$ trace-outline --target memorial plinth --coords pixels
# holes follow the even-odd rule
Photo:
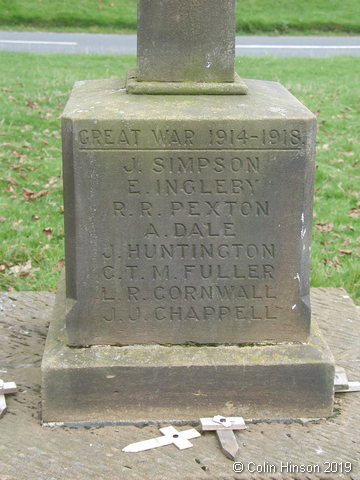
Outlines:
[[[331,353],[311,319],[309,288],[313,179],[316,124],[314,115],[278,83],[256,80],[243,81],[234,76],[233,17],[220,17],[219,50],[214,49],[217,29],[205,40],[211,24],[194,7],[207,5],[214,13],[220,4],[212,0],[196,2],[152,2],[140,0],[140,21],[138,69],[124,80],[114,79],[77,82],[62,116],[63,145],[66,275],[66,286],[61,283],[43,360],[43,421],[48,422],[113,421],[136,422],[195,419],[221,412],[256,418],[324,417],[332,412],[334,368]],[[181,53],[192,51],[185,69],[173,67],[176,39]],[[159,58],[159,69],[156,75],[157,52],[171,31],[178,32]],[[142,23],[151,2],[154,7],[154,31]],[[180,31],[190,23],[183,3],[194,9],[184,46]],[[233,11],[234,1],[224,1],[225,12]],[[167,21],[166,8],[173,13]]]
[[[233,100],[233,96],[147,96],[127,95],[118,79],[83,82],[75,87],[63,115],[67,296],[67,314],[66,325],[69,345],[78,346],[101,344],[229,344],[306,341],[310,333],[309,260],[315,127],[314,116],[278,83],[248,80],[250,93]]]
[[[314,116],[279,84],[248,79],[249,94],[238,98],[222,96],[175,97],[168,97],[127,95],[120,80],[102,80],[77,83],[64,113],[64,167],[66,222],[67,295],[59,294],[55,323],[49,336],[43,364],[44,421],[89,421],[93,420],[158,421],[210,415],[214,411],[226,411],[231,404],[237,413],[256,418],[289,418],[303,416],[327,416],[332,409],[333,367],[331,354],[314,325],[310,333],[309,268],[312,181],[315,126]],[[286,345],[247,346],[243,343],[262,343],[290,342]],[[195,396],[196,391],[205,392],[205,396]]]

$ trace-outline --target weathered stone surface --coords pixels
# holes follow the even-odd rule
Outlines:
[[[336,394],[334,414],[330,419],[312,422],[272,423],[267,422],[249,423],[247,431],[235,432],[240,448],[237,460],[243,462],[246,468],[242,475],[232,472],[232,464],[221,452],[216,435],[210,431],[194,441],[194,447],[180,452],[172,446],[155,449],[141,454],[126,454],[121,451],[124,446],[137,441],[159,436],[158,427],[110,426],[99,428],[44,428],[40,422],[40,363],[55,294],[47,292],[0,292],[0,332],[1,342],[0,355],[1,375],[4,380],[15,380],[19,388],[18,394],[7,397],[8,412],[1,420],[0,467],[2,480],[46,480],[50,478],[66,480],[103,479],[112,480],[137,480],[151,477],[155,480],[199,479],[252,480],[268,479],[281,480],[322,480],[358,479],[360,475],[359,452],[360,408],[360,394]],[[338,364],[343,366],[351,380],[359,379],[360,344],[359,315],[352,301],[343,289],[327,288],[314,288],[311,293],[313,308],[313,317],[317,320]],[[297,464],[320,465],[322,473],[312,474],[280,473],[280,462],[290,462]],[[265,474],[249,473],[246,469],[250,461],[258,465],[269,464],[276,465],[277,473]],[[325,462],[339,462],[337,474],[324,474]],[[352,462],[352,473],[340,473],[341,462]],[[186,429],[190,427],[184,425],[176,428]]]
[[[182,81],[205,82],[234,82],[235,34],[235,0],[196,0],[138,0],[138,68],[140,81],[155,81],[178,82]]]
[[[248,79],[249,94],[245,96],[142,96],[126,94],[123,82],[112,79],[77,83],[63,115],[63,147],[64,169],[67,290],[67,330],[69,345],[116,344],[209,344],[293,341],[306,341],[310,330],[309,273],[315,126],[315,117],[280,84]]]
[[[332,414],[334,375],[334,365],[331,353],[314,322],[309,343],[242,347],[236,346],[196,347],[148,345],[126,346],[98,346],[87,348],[74,348],[66,346],[64,285],[63,281],[59,288],[54,314],[48,335],[42,365],[42,417],[44,422],[89,422],[104,423],[114,421],[141,423],[172,421],[194,421],[201,417],[213,416],[213,412],[220,412],[224,415],[234,416],[238,414],[246,418],[269,418],[324,417]]]
[[[158,82],[138,81],[137,72],[136,70],[128,72],[126,83],[126,89],[128,93],[133,94],[172,95],[242,95],[247,94],[248,88],[244,81],[235,73],[235,77],[234,82],[213,83],[195,82]]]

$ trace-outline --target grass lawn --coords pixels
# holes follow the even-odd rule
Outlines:
[[[63,31],[114,32],[123,33],[135,32],[137,0],[0,0],[0,28],[21,30],[23,29]],[[360,32],[359,6],[357,0],[304,0],[300,2],[296,0],[277,0],[271,3],[267,0],[237,0],[237,11],[236,20],[238,33],[249,34],[261,33],[274,34],[310,34],[325,33],[329,34],[350,33],[355,34]]]
[[[0,63],[7,66],[0,73],[0,189],[1,193],[0,214],[1,235],[0,250],[0,289],[35,290],[55,289],[63,261],[63,207],[61,173],[60,115],[74,81],[82,79],[122,76],[128,68],[135,64],[135,56],[46,55],[0,52]],[[312,285],[317,286],[344,286],[354,299],[359,298],[359,197],[359,163],[360,141],[358,136],[360,85],[356,80],[360,75],[360,63],[352,57],[337,57],[322,59],[275,58],[238,58],[237,71],[245,78],[259,78],[280,81],[313,111],[318,117],[317,159],[312,258]]]

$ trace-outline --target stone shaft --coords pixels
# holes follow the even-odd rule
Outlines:
[[[121,81],[114,79],[83,82],[76,85],[63,115],[63,143],[65,206],[67,309],[66,320],[69,345],[77,346],[99,344],[232,344],[266,342],[306,341],[310,333],[309,258],[311,234],[315,125],[315,117],[283,87],[273,82],[248,81],[250,94],[243,96],[178,96],[138,96],[125,94]]]
[[[202,82],[234,82],[235,34],[235,0],[139,0],[138,15],[138,81],[177,82],[183,81]]]

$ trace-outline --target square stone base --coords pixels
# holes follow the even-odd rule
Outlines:
[[[108,346],[94,346],[86,348],[68,347],[65,330],[65,304],[64,283],[59,289],[47,339],[42,365],[42,418],[44,423],[61,422],[68,424],[143,424],[157,422],[185,423],[198,421],[199,417],[211,416],[218,414],[244,417],[248,419],[285,419],[311,417],[323,417],[331,415],[333,402],[334,364],[332,355],[316,324],[312,324],[312,333],[308,343],[244,346],[164,346],[158,345]]]
[[[247,79],[248,95],[184,95],[129,95],[122,79],[101,79],[76,82],[62,117],[67,303],[66,327],[69,345],[76,347],[95,345],[204,345],[291,342],[308,342],[311,316],[309,294],[310,254],[313,178],[316,124],[315,116],[279,83]]]

